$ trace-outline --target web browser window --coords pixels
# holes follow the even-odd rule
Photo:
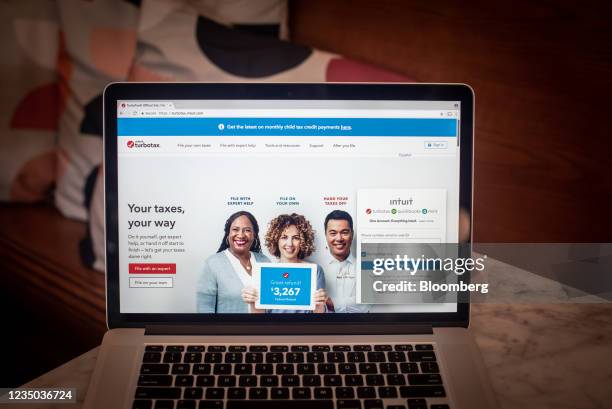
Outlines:
[[[397,253],[398,245],[458,243],[459,193],[459,101],[299,101],[201,100],[145,101],[123,100],[117,105],[120,293],[120,313],[367,313],[390,312],[456,312],[456,302],[417,302],[386,282],[395,279],[392,273],[382,277],[376,270],[378,258]]]

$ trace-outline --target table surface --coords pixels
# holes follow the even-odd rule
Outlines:
[[[532,293],[538,293],[539,303],[527,303],[523,298],[522,304],[485,303],[472,305],[470,329],[480,349],[496,396],[501,409],[520,408],[565,409],[608,408],[612,403],[612,366],[609,361],[612,354],[612,304],[591,297],[574,298],[569,302],[567,296],[567,288],[553,281],[498,262],[494,276],[488,276],[492,288],[503,288],[507,295],[520,301],[527,287]],[[70,408],[80,408],[86,394],[98,353],[98,347],[27,383],[24,387],[72,387],[77,389],[77,404]],[[66,407],[60,404],[54,405],[16,404],[16,409]]]

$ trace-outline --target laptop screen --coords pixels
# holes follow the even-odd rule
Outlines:
[[[405,258],[408,246],[459,242],[459,101],[168,100],[118,100],[117,108],[119,288],[121,313],[264,313],[322,313],[457,312],[457,303],[447,300],[422,302],[410,288],[416,267]],[[416,257],[428,255],[421,247]]]

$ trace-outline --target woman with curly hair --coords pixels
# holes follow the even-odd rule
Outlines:
[[[314,242],[314,233],[311,224],[304,216],[294,213],[290,215],[284,214],[273,219],[270,223],[265,238],[265,244],[271,254],[279,259],[280,263],[305,263],[304,259],[312,254],[315,249]],[[317,264],[317,289],[315,293],[315,301],[316,305],[314,313],[322,313],[326,312],[326,307],[327,295],[325,289],[325,278],[323,269]],[[257,291],[251,287],[245,287],[242,291],[242,299],[251,306],[251,311],[256,312],[263,312],[263,310],[255,310],[254,304],[258,297]],[[293,312],[302,312],[300,311],[290,311]]]

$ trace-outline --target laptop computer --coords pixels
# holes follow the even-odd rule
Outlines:
[[[114,83],[104,92],[104,150],[108,325],[85,402],[85,408],[381,408],[492,408],[496,404],[476,345],[469,331],[469,300],[458,293],[431,295],[431,286],[447,283],[448,278],[432,279],[427,268],[418,267],[419,260],[437,254],[436,245],[456,245],[470,233],[460,231],[460,214],[470,215],[472,202],[473,94],[469,86],[446,84],[206,84]],[[430,287],[414,289],[416,282],[426,279]]]

